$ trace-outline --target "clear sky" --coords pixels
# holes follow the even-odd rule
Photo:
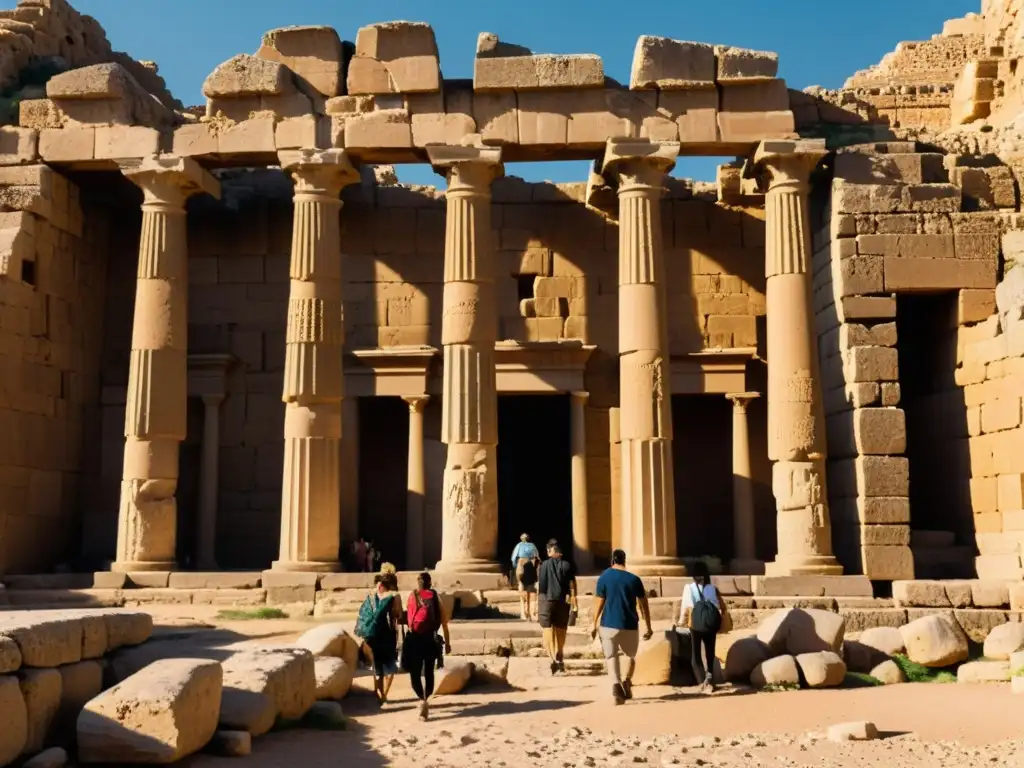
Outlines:
[[[264,31],[288,25],[331,25],[345,39],[354,40],[358,28],[369,23],[399,19],[430,22],[435,31],[445,78],[472,78],[477,35],[483,30],[541,53],[596,53],[604,59],[605,74],[627,85],[636,38],[645,34],[776,51],[780,54],[780,76],[798,90],[814,84],[836,89],[855,71],[876,63],[900,41],[924,40],[941,31],[943,20],[980,11],[980,0],[723,0],[711,3],[692,0],[329,0],[70,0],[77,9],[98,18],[114,47],[138,59],[156,61],[173,94],[188,106],[205,103],[200,89],[205,78],[217,65],[240,52],[255,53]],[[586,163],[550,163],[508,166],[507,172],[532,180],[573,181],[586,179]],[[717,159],[681,160],[675,175],[713,180]],[[440,180],[425,166],[399,167],[401,180],[431,184]],[[14,0],[0,0],[0,6],[11,7]]]

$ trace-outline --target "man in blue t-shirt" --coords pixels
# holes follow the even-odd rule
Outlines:
[[[612,693],[616,704],[622,704],[627,699],[632,698],[631,680],[635,667],[635,659],[639,646],[639,629],[638,604],[645,623],[644,641],[650,639],[653,633],[648,602],[642,579],[626,570],[626,554],[622,549],[617,549],[612,553],[611,566],[602,573],[596,584],[592,634],[595,638],[600,635],[607,668],[613,682]],[[620,673],[619,652],[627,657],[627,668],[625,676]]]

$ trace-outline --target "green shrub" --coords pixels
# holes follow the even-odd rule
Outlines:
[[[266,619],[284,619],[288,618],[288,614],[278,608],[265,607],[252,610],[224,609],[218,612],[216,618],[223,620],[236,621]]]
[[[945,683],[956,682],[957,677],[954,669],[949,668],[943,669],[930,668],[912,661],[906,655],[898,654],[892,658],[900,668],[908,682],[917,683]]]

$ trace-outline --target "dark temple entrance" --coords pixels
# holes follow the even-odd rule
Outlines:
[[[570,558],[572,551],[572,515],[570,399],[569,395],[498,395],[498,421],[499,443],[497,449],[498,481],[498,558],[505,571],[511,569],[511,554],[522,533],[527,532],[543,554],[545,541],[555,537]]]
[[[359,397],[359,533],[381,551],[382,561],[390,562],[400,568],[405,567],[407,501],[408,431],[409,417],[407,404],[400,397]]]

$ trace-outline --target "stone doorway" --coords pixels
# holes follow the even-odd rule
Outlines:
[[[359,449],[358,468],[359,478],[358,533],[372,542],[381,553],[383,561],[390,562],[400,569],[405,567],[407,505],[407,481],[409,408],[401,397],[359,397]]]
[[[511,553],[521,533],[527,532],[542,552],[547,539],[556,537],[569,557],[572,552],[572,517],[570,396],[566,394],[546,395],[498,395],[498,421],[499,441],[497,449],[498,479],[498,559],[505,571],[511,567]]]

